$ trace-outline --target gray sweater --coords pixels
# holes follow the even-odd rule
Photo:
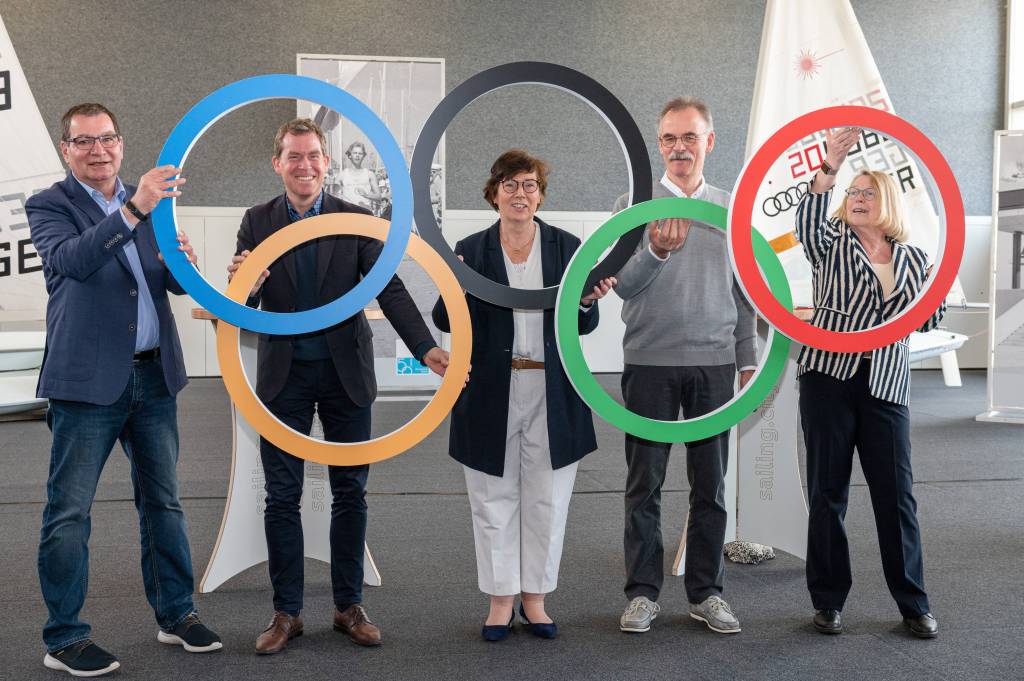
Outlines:
[[[625,364],[665,366],[710,366],[734,363],[740,368],[757,365],[757,348],[754,313],[735,280],[729,260],[724,230],[694,220],[682,248],[662,262],[651,253],[646,232],[636,252],[618,274],[617,294],[623,299],[622,318],[626,326],[623,342]],[[728,207],[730,194],[705,183],[693,197]],[[653,199],[674,196],[659,181],[653,185]],[[613,212],[618,212],[628,206],[628,195],[623,195],[614,203]]]

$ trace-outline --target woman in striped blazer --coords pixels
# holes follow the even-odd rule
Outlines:
[[[868,353],[836,353],[804,346],[799,356],[800,410],[807,455],[807,478],[810,501],[806,574],[815,614],[813,624],[822,633],[837,634],[842,631],[841,612],[852,583],[848,545],[844,527],[853,454],[856,447],[872,501],[885,578],[907,626],[916,637],[933,638],[939,630],[924,589],[922,551],[912,483],[909,419],[909,350],[906,338]],[[884,172],[863,170],[855,177],[837,211],[827,215],[836,171],[860,136],[860,129],[851,128],[828,134],[826,160],[797,209],[797,233],[812,266],[815,309],[812,324],[832,331],[851,332],[871,328],[894,318],[914,303],[931,271],[926,252],[905,243],[909,233],[902,220],[902,200],[896,182]],[[936,327],[945,312],[944,303],[920,329],[925,332]]]

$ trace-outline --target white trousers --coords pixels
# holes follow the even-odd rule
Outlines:
[[[548,437],[544,371],[539,369],[512,370],[504,467],[504,476],[497,477],[464,467],[473,521],[479,588],[485,593],[495,596],[507,596],[522,593],[547,593],[556,589],[567,515],[578,463],[552,471]]]

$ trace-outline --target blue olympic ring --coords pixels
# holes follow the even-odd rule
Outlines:
[[[218,89],[197,103],[175,126],[161,151],[157,164],[181,167],[195,142],[213,123],[235,109],[253,102],[281,98],[307,100],[330,108],[346,117],[363,131],[380,154],[389,177],[393,198],[393,214],[388,236],[377,262],[355,287],[332,302],[311,310],[289,313],[276,313],[255,309],[229,299],[209,284],[178,248],[175,210],[176,200],[161,200],[152,213],[153,228],[166,265],[178,282],[198,303],[223,321],[247,330],[271,334],[299,334],[317,331],[341,322],[359,312],[383,290],[400,265],[410,237],[413,214],[413,196],[410,175],[400,148],[384,123],[363,103],[340,88],[319,80],[290,74],[271,74],[241,80]]]

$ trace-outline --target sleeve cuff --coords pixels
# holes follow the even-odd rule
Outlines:
[[[422,364],[423,364],[423,357],[432,349],[437,346],[433,340],[427,340],[418,344],[413,351],[413,355],[416,360]]]
[[[657,261],[661,262],[665,262],[669,259],[670,255],[663,258],[658,256],[653,250],[653,247],[648,243],[648,251],[652,257],[654,257]]]
[[[117,211],[121,219],[124,224],[133,234],[137,225],[132,225],[125,216],[123,210],[119,207]]]
[[[755,366],[743,366],[737,370],[738,372],[749,371],[756,371],[757,367]]]

